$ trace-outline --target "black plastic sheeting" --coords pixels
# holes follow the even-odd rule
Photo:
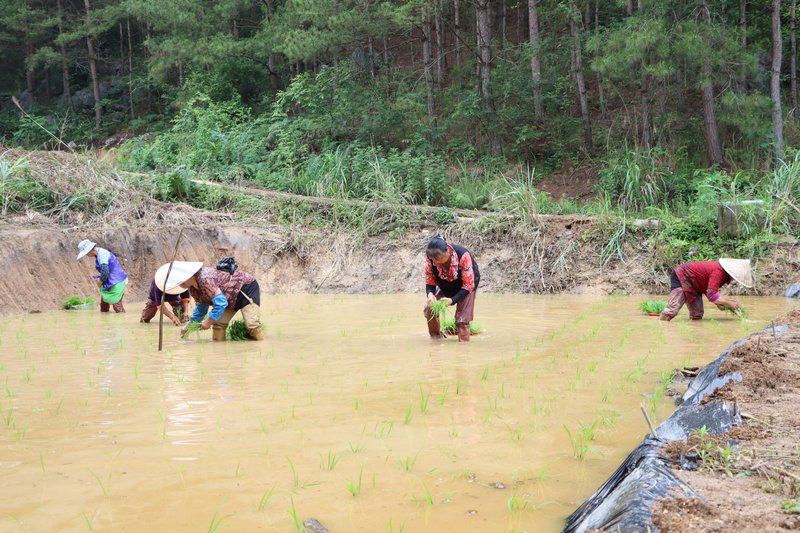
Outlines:
[[[698,373],[681,400],[681,404],[671,416],[656,428],[657,440],[650,433],[633,451],[602,486],[567,518],[564,533],[579,533],[599,529],[611,532],[633,533],[658,531],[652,522],[652,508],[656,501],[667,496],[680,497],[700,497],[688,485],[676,477],[671,468],[672,461],[659,452],[665,443],[688,438],[692,431],[705,426],[711,434],[722,434],[741,422],[741,418],[734,405],[722,400],[717,400],[700,405],[702,398],[730,381],[742,381],[742,376],[738,372],[719,377],[719,368],[732,349],[744,343],[747,339],[734,342],[720,356]],[[787,330],[789,326],[775,326],[775,334],[779,335]],[[761,331],[772,333],[773,327]]]

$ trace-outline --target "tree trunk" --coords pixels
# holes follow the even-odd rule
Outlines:
[[[797,76],[797,50],[796,27],[796,20],[797,0],[792,0],[791,4],[790,19],[790,29],[791,49],[790,68],[791,90],[791,94],[792,116],[796,118],[797,114],[798,99]]]
[[[238,41],[240,38],[240,34],[238,21],[235,17],[232,22],[232,36],[234,41]]]
[[[538,122],[543,122],[544,118],[543,93],[541,85],[540,41],[538,25],[538,19],[537,0],[528,0],[529,26],[529,39],[532,50],[531,61],[531,66],[534,104],[534,114]]]
[[[719,138],[714,103],[714,92],[712,76],[712,69],[708,55],[712,43],[706,42],[706,51],[701,68],[703,78],[702,83],[702,99],[704,123],[704,130],[706,139],[708,159],[711,165],[723,164],[723,155]],[[707,2],[704,0],[700,10],[700,18],[702,22],[706,27],[706,32],[710,31],[710,17]]]
[[[500,0],[500,4],[499,8],[500,12],[500,25],[501,41],[500,39],[501,46],[504,46],[507,41],[507,9],[506,0]]]
[[[438,89],[441,90],[443,86],[443,80],[445,67],[445,58],[444,43],[443,26],[441,12],[438,5],[437,8],[437,12],[434,19],[436,36],[436,47],[437,51],[436,68],[436,81]]]
[[[634,10],[634,0],[627,0],[627,6],[626,13],[627,11],[627,16],[633,16]]]
[[[133,90],[133,77],[132,73],[133,69],[133,59],[132,42],[130,18],[126,18],[127,30],[128,56],[129,92],[129,99],[130,115],[131,119],[136,119],[135,112]]]
[[[481,97],[485,109],[490,120],[489,127],[489,133],[491,141],[491,156],[501,156],[502,148],[499,135],[496,129],[494,104],[490,85],[492,56],[491,47],[491,0],[477,0],[478,20],[479,59],[480,73],[479,79]]]
[[[32,40],[30,33],[30,28],[26,26],[25,33],[25,59],[26,89],[32,98],[34,89],[34,75],[33,68],[28,65],[29,59],[33,56],[34,50]]]
[[[385,68],[386,67],[387,67],[389,63],[388,46],[388,39],[385,37],[383,37],[382,42],[382,48],[383,46],[382,55]]]
[[[90,0],[84,0],[84,4],[86,13],[86,19],[85,28],[87,49],[95,106],[95,122],[96,128],[100,128],[102,120],[102,115],[100,91],[96,62],[96,58],[92,34],[91,21],[91,7]]]
[[[604,116],[607,110],[604,93],[604,81],[601,73],[597,73],[598,95],[599,104],[602,115],[603,114]],[[595,0],[594,11],[594,32],[596,36],[599,36],[599,6],[600,0]]]
[[[747,46],[747,19],[746,12],[747,0],[740,0],[740,27],[742,32],[741,39],[741,46],[742,50],[745,50]]]
[[[582,22],[581,14],[574,1],[569,1],[570,15],[570,29],[573,42],[574,65],[574,74],[578,90],[580,107],[584,129],[584,140],[586,151],[590,154],[593,148],[592,143],[592,134],[591,121],[589,112],[587,92],[582,67],[582,51],[580,30],[577,25]]]
[[[71,91],[69,79],[69,72],[68,63],[65,45],[62,42],[59,46],[59,51],[61,60],[62,74],[62,86],[64,99],[67,106],[70,110],[73,110],[73,103],[71,97]],[[62,0],[57,0],[58,24],[58,31],[60,37],[63,33],[63,17]]]
[[[436,116],[435,103],[433,92],[432,60],[431,47],[432,29],[430,15],[426,15],[426,18],[423,24],[423,35],[422,50],[423,70],[426,89],[427,113],[434,129]]]
[[[461,30],[460,4],[459,0],[454,0],[454,24],[453,29],[455,38],[456,48],[456,65],[460,66],[462,58],[461,41],[460,28]]]
[[[368,61],[370,73],[371,77],[374,78],[376,74],[376,67],[373,40],[372,36],[368,36]]]
[[[773,43],[771,77],[771,96],[773,103],[773,109],[772,113],[773,123],[774,147],[776,159],[784,159],[783,121],[781,103],[780,84],[782,53],[781,16],[781,0],[772,0],[772,39]]]

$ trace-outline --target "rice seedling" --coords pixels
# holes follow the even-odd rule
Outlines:
[[[320,469],[323,470],[331,471],[335,468],[341,458],[336,454],[329,450],[326,458],[320,455]]]
[[[363,465],[360,469],[358,480],[357,482],[352,481],[347,484],[347,490],[351,495],[353,497],[360,495],[362,489],[363,469]]]
[[[93,524],[97,513],[97,509],[92,515],[90,519],[85,512],[82,512],[82,515],[86,523],[88,531],[93,532],[94,530]]]
[[[407,407],[404,419],[404,425],[409,425],[413,417],[413,402],[409,400],[409,403]]]
[[[418,452],[412,457],[407,457],[399,461],[402,468],[404,472],[411,472],[414,468],[415,464],[420,452]]]
[[[481,376],[481,381],[487,381],[489,374],[489,370],[488,366],[486,367],[485,367]]]
[[[433,504],[433,499],[432,495],[427,487],[428,486],[423,485],[425,490],[424,495],[420,498],[412,497],[412,499],[418,506],[424,504],[422,503],[426,503],[430,506],[434,505]]]
[[[438,402],[440,406],[443,406],[446,400],[448,392],[449,387],[446,383],[439,397]]]
[[[429,304],[431,316],[430,320],[434,320],[439,319],[440,325],[445,318],[447,308],[447,303],[441,300],[435,300]]]
[[[663,300],[646,300],[639,303],[639,307],[642,312],[646,314],[653,315],[660,315],[667,306],[669,304]]]
[[[526,509],[530,506],[531,502],[526,499],[522,499],[518,497],[517,493],[515,493],[507,500],[507,505],[509,512],[512,512]]]
[[[578,459],[583,460],[590,451],[602,455],[598,448],[590,446],[589,442],[594,439],[595,431],[596,421],[589,425],[585,425],[579,421],[577,430],[574,435],[565,424],[563,427],[567,433],[571,443],[573,451],[573,456]]]
[[[82,310],[89,309],[93,308],[96,302],[95,298],[89,297],[81,298],[81,297],[73,295],[63,301],[62,305],[64,309],[69,310]]]
[[[263,511],[267,506],[272,496],[274,491],[274,487],[263,493],[260,499],[257,507],[258,511]]]
[[[296,530],[301,532],[305,530],[305,528],[297,513],[296,507],[294,503],[293,499],[290,495],[290,505],[289,516]]]
[[[198,333],[198,335],[201,328],[201,324],[200,322],[190,321],[186,327],[186,332],[183,337],[185,337],[192,333]]]
[[[109,496],[109,488],[103,482],[92,470],[87,468],[90,473],[95,479],[99,485],[104,495],[107,499]],[[109,472],[109,476],[107,482],[110,484],[111,475]]]
[[[379,439],[386,438],[390,435],[393,429],[394,425],[394,421],[390,420],[384,420],[376,425],[375,437]]]
[[[420,406],[419,406],[421,414],[426,414],[428,407],[429,400],[431,392],[424,394],[424,393],[420,384]]]

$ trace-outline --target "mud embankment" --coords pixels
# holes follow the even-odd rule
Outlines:
[[[428,238],[440,230],[432,224],[397,235],[359,236],[355,234],[272,224],[250,225],[217,222],[206,226],[188,225],[178,252],[177,259],[200,260],[210,265],[222,256],[235,255],[242,269],[255,274],[266,293],[305,292],[362,293],[419,292],[423,284],[424,246]],[[625,262],[615,259],[604,266],[600,264],[597,241],[592,239],[599,223],[587,217],[555,216],[543,217],[539,230],[521,236],[503,227],[488,231],[469,224],[458,224],[448,227],[447,235],[472,249],[482,270],[481,290],[495,292],[597,294],[622,293],[661,293],[667,291],[667,274],[657,250],[648,249],[645,237],[627,250]],[[90,276],[95,273],[91,259],[76,261],[77,242],[87,237],[116,253],[131,278],[127,300],[145,300],[153,272],[171,257],[180,226],[173,225],[87,230],[53,224],[20,224],[18,219],[0,229],[0,312],[7,313],[57,308],[68,295],[92,295],[97,293]],[[758,264],[759,286],[749,294],[780,294],[791,281],[800,278],[800,246],[779,249]]]
[[[564,532],[607,531],[655,531],[680,533],[716,531],[797,531],[800,527],[800,427],[796,415],[800,407],[800,310],[795,310],[772,326],[735,343],[714,361],[700,371],[681,398],[682,403],[669,419],[656,428],[656,438],[649,434],[603,486],[568,518]]]

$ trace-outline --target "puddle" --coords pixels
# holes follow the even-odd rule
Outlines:
[[[10,317],[0,323],[0,469],[3,473],[0,524],[2,530],[208,531],[217,524],[229,530],[295,531],[293,505],[300,522],[313,516],[332,531],[559,531],[565,517],[603,482],[648,430],[638,407],[644,400],[658,423],[672,411],[670,398],[647,399],[658,387],[661,373],[679,365],[704,365],[734,340],[764,326],[793,305],[783,298],[741,298],[751,317],[745,324],[712,308],[702,323],[689,323],[685,311],[670,325],[639,314],[639,297],[556,297],[482,294],[477,302],[476,318],[486,331],[467,346],[427,339],[420,295],[332,296],[306,295],[269,296],[262,312],[270,339],[262,343],[212,343],[208,332],[181,342],[173,325],[166,328],[165,351],[157,353],[157,326],[138,324],[138,305],[128,304],[129,314],[102,316],[95,312],[57,312]],[[568,434],[594,423],[594,439],[575,450]]]

